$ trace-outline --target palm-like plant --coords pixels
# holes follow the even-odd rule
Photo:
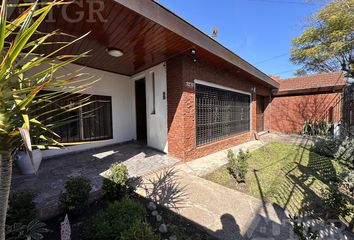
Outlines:
[[[2,0],[0,15],[0,240],[5,240],[5,222],[11,183],[12,167],[13,162],[12,157],[14,151],[19,148],[24,148],[31,158],[32,148],[31,140],[41,141],[42,146],[62,147],[60,143],[55,140],[58,136],[53,130],[58,125],[62,124],[69,119],[49,124],[40,121],[48,116],[58,116],[64,112],[72,111],[83,105],[68,105],[58,108],[56,103],[69,94],[79,93],[92,84],[92,76],[88,76],[78,73],[56,77],[55,71],[80,58],[85,57],[87,53],[76,55],[59,55],[62,50],[82,38],[58,43],[49,41],[51,37],[62,33],[56,31],[49,33],[42,33],[37,29],[54,6],[66,4],[65,0],[55,0],[40,5],[37,0],[29,4],[16,5],[26,9],[23,13],[13,19],[8,20],[7,9],[12,6],[6,0]],[[56,50],[47,54],[36,53],[42,45],[55,45]],[[44,105],[49,106],[47,112],[38,113],[38,107]],[[43,90],[56,89],[52,91],[43,93]]]

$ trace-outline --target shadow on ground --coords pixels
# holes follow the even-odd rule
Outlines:
[[[275,201],[281,208],[286,210],[292,215],[302,216],[300,220],[304,222],[306,226],[318,230],[320,235],[319,239],[354,239],[354,236],[348,232],[344,231],[349,223],[344,223],[339,215],[333,216],[329,216],[326,210],[321,191],[329,187],[336,190],[337,172],[331,159],[322,156],[314,152],[305,144],[296,148],[296,152],[293,156],[289,155],[284,158],[291,157],[292,160],[284,167],[281,170],[284,175],[286,180],[280,183],[273,183],[279,187],[270,190],[275,191],[271,194],[275,197]],[[264,168],[253,170],[260,196],[265,207],[267,200],[267,192],[263,192],[262,181],[259,175]],[[272,167],[271,164],[265,167]],[[324,224],[325,220],[329,224]],[[338,226],[337,228],[330,225]],[[304,161],[305,158],[309,160]]]

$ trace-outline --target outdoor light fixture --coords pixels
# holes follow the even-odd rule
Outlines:
[[[124,54],[121,50],[114,48],[106,48],[106,51],[110,56],[115,57],[120,57],[124,55]]]
[[[196,59],[196,50],[195,49],[191,49],[191,54],[193,62],[194,62],[198,61]]]

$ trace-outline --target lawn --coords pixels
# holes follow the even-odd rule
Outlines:
[[[248,172],[246,178],[246,183],[241,184],[237,184],[230,174],[225,166],[206,176],[205,178],[217,183],[243,192],[265,201],[275,203],[293,214],[298,214],[302,213],[316,217],[322,217],[323,213],[323,203],[321,195],[321,189],[328,187],[331,181],[335,181],[337,174],[343,171],[343,167],[335,160],[319,155],[308,148],[298,145],[293,145],[273,142],[251,153],[251,157],[248,161],[249,165]]]

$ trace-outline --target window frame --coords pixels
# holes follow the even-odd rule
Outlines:
[[[93,98],[105,98],[107,99],[103,101],[108,101],[109,98],[109,108],[108,110],[110,115],[110,119],[109,123],[110,127],[110,131],[108,135],[98,137],[93,139],[89,137],[86,137],[85,139],[85,135],[84,128],[85,128],[84,123],[84,116],[85,112],[83,112],[83,107],[80,107],[79,109],[80,113],[80,120],[79,118],[80,124],[80,136],[82,141],[90,142],[106,140],[110,140],[113,139],[113,123],[112,100],[112,96],[103,95],[91,94],[82,94],[87,97],[89,96]],[[101,100],[93,100],[96,101],[101,101],[104,99],[99,99]],[[90,106],[90,104],[86,106],[83,106],[85,107]]]
[[[113,139],[113,125],[112,96],[92,94],[81,93],[79,94],[70,94],[74,98],[80,97],[78,101],[79,105],[83,105],[82,104],[83,99],[88,97],[93,98],[87,101],[92,102],[81,107],[77,109],[78,113],[78,117],[77,121],[78,129],[77,128],[79,139],[77,140],[72,140],[70,141],[68,137],[63,137],[63,131],[59,132],[55,129],[51,129],[54,131],[61,137],[54,140],[56,140],[62,143],[68,143],[87,142],[93,142],[98,141],[109,140]],[[107,112],[110,116],[109,123],[109,134],[107,135],[96,137],[85,137],[85,128],[84,124],[85,118],[85,113],[83,109],[84,108],[94,104],[96,100],[97,101],[108,101],[108,107]],[[40,92],[55,92],[53,91],[45,90]],[[107,117],[105,116],[99,117],[104,119]],[[94,108],[89,111],[95,110]]]
[[[196,105],[196,100],[197,96],[196,91],[196,86],[197,84],[222,90],[227,91],[233,92],[249,96],[249,128],[248,130],[237,133],[232,134],[222,137],[221,139],[213,140],[210,142],[206,143],[198,144],[197,137],[198,132],[197,123],[197,115],[196,106],[195,109],[194,113],[195,125],[195,140],[196,146],[197,148],[202,147],[209,144],[213,144],[222,140],[246,133],[251,131],[252,129],[252,121],[253,123],[252,114],[252,101],[253,101],[252,97],[252,93],[224,86],[218,84],[212,83],[197,79],[195,79],[194,82],[195,102],[195,107]]]
[[[155,72],[153,71],[150,72],[151,80],[151,93],[152,101],[151,106],[152,104],[151,111],[151,115],[156,115],[156,81]]]

